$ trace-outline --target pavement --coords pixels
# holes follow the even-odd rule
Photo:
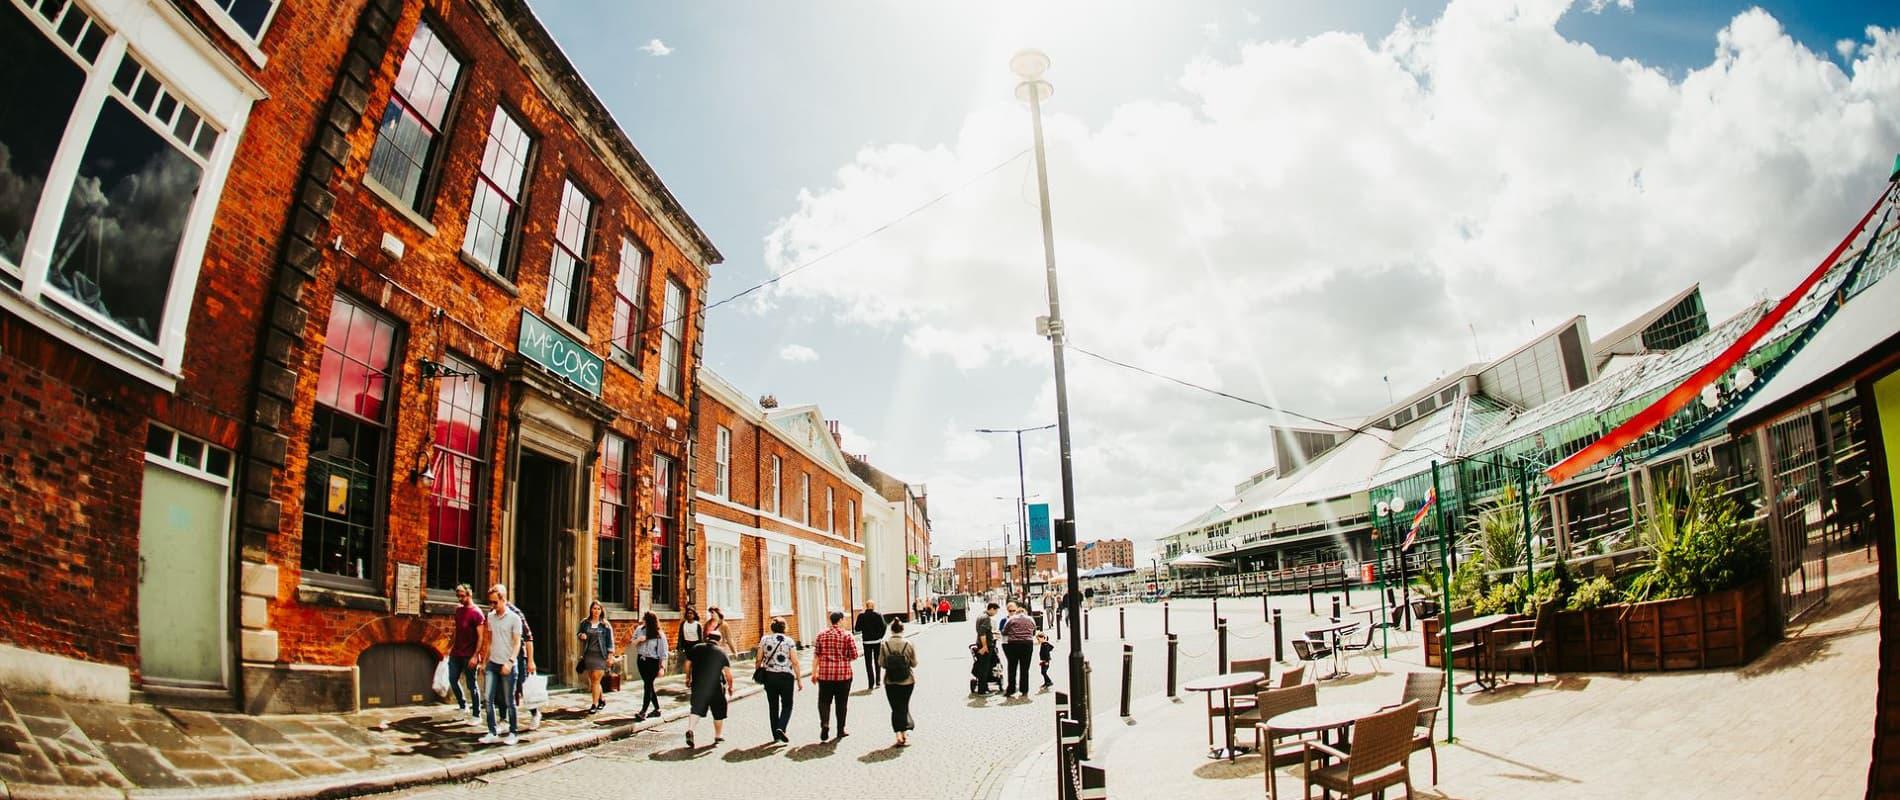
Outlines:
[[[1877,572],[1864,563],[1836,576],[1830,599],[1760,658],[1739,669],[1637,674],[1567,674],[1533,683],[1520,674],[1496,691],[1459,695],[1454,701],[1456,743],[1446,744],[1447,717],[1437,718],[1439,779],[1434,786],[1428,756],[1417,752],[1410,761],[1418,796],[1429,798],[1604,798],[1861,797],[1865,791],[1876,705],[1878,654]],[[1201,698],[1184,692],[1172,700],[1162,693],[1135,700],[1130,717],[1097,715],[1096,763],[1107,766],[1109,797],[1259,798],[1265,794],[1264,763],[1256,754],[1230,761],[1209,759],[1207,722]],[[1396,703],[1407,671],[1425,670],[1416,638],[1406,638],[1377,667],[1355,655],[1346,666],[1356,674],[1320,684],[1320,703]],[[1056,773],[1054,747],[1047,743],[1011,769],[998,798],[1048,798]],[[1286,766],[1274,773],[1279,797],[1302,797],[1299,766]]]
[[[528,714],[521,714],[522,732],[516,745],[480,745],[475,740],[487,731],[449,704],[382,709],[353,714],[260,716],[84,702],[0,690],[0,799],[169,797],[298,798],[353,796],[419,784],[444,782],[536,762],[660,726],[665,720],[633,721],[640,692],[636,689],[609,695],[608,708],[591,716],[572,709],[586,704],[582,694],[556,694],[548,701],[538,728],[527,730]],[[662,707],[667,718],[685,714],[683,689],[677,676],[662,679]],[[742,696],[758,690],[742,677]]]

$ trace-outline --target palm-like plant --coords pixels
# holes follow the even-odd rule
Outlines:
[[[1492,570],[1521,566],[1525,562],[1523,505],[1520,501],[1516,488],[1507,486],[1497,500],[1481,511],[1473,524],[1465,544]],[[1530,520],[1533,531],[1542,525],[1537,502],[1530,503]]]
[[[1742,518],[1735,502],[1718,494],[1713,486],[1701,483],[1689,491],[1683,500],[1674,488],[1658,494],[1651,514],[1642,522],[1638,540],[1650,551],[1645,570],[1632,582],[1627,596],[1633,601],[1686,597],[1734,588],[1765,573],[1769,550],[1766,532],[1760,526]]]

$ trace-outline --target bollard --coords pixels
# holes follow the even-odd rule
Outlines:
[[[1164,625],[1164,634],[1171,634],[1171,625],[1169,601],[1163,601]]]
[[[1269,596],[1263,593],[1261,597],[1262,607],[1263,622],[1269,621],[1271,617],[1271,613]]]
[[[1218,673],[1227,673],[1229,664],[1228,653],[1228,633],[1226,620],[1222,619],[1217,622],[1218,656]]]
[[[1167,696],[1171,698],[1177,697],[1177,690],[1178,636],[1169,632],[1167,636]]]
[[[1309,614],[1313,616],[1317,616],[1315,602],[1314,589],[1310,582],[1307,587],[1307,593],[1309,604]]]
[[[1341,599],[1337,596],[1332,597],[1331,620],[1336,623],[1342,620],[1342,614]]]
[[[1120,716],[1127,719],[1130,715],[1132,676],[1132,667],[1134,656],[1134,646],[1124,644],[1122,648],[1123,652],[1122,666],[1123,666],[1120,690]]]
[[[1126,621],[1125,606],[1118,606],[1118,620],[1119,636],[1121,640],[1126,640]]]
[[[1082,615],[1083,621],[1083,626],[1082,637],[1084,641],[1088,641],[1090,637],[1090,613],[1092,609],[1085,608]]]
[[[1218,626],[1220,619],[1218,604],[1219,596],[1217,593],[1212,599],[1212,616],[1216,626]]]
[[[1350,591],[1351,592],[1352,581],[1347,579],[1342,585],[1346,604],[1350,607],[1351,601]]]
[[[1284,662],[1284,641],[1282,616],[1280,610],[1274,610],[1271,621],[1274,640],[1274,657],[1276,661]]]

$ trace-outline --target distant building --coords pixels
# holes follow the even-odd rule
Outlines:
[[[1085,571],[1096,569],[1106,566],[1117,566],[1130,567],[1134,566],[1134,549],[1131,539],[1107,539],[1079,543],[1080,570]]]

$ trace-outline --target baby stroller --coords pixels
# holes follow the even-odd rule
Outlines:
[[[968,646],[972,657],[970,692],[974,694],[985,694],[991,684],[1001,685],[1003,681],[1002,665],[993,646],[987,653],[980,652],[979,644],[974,643]]]

